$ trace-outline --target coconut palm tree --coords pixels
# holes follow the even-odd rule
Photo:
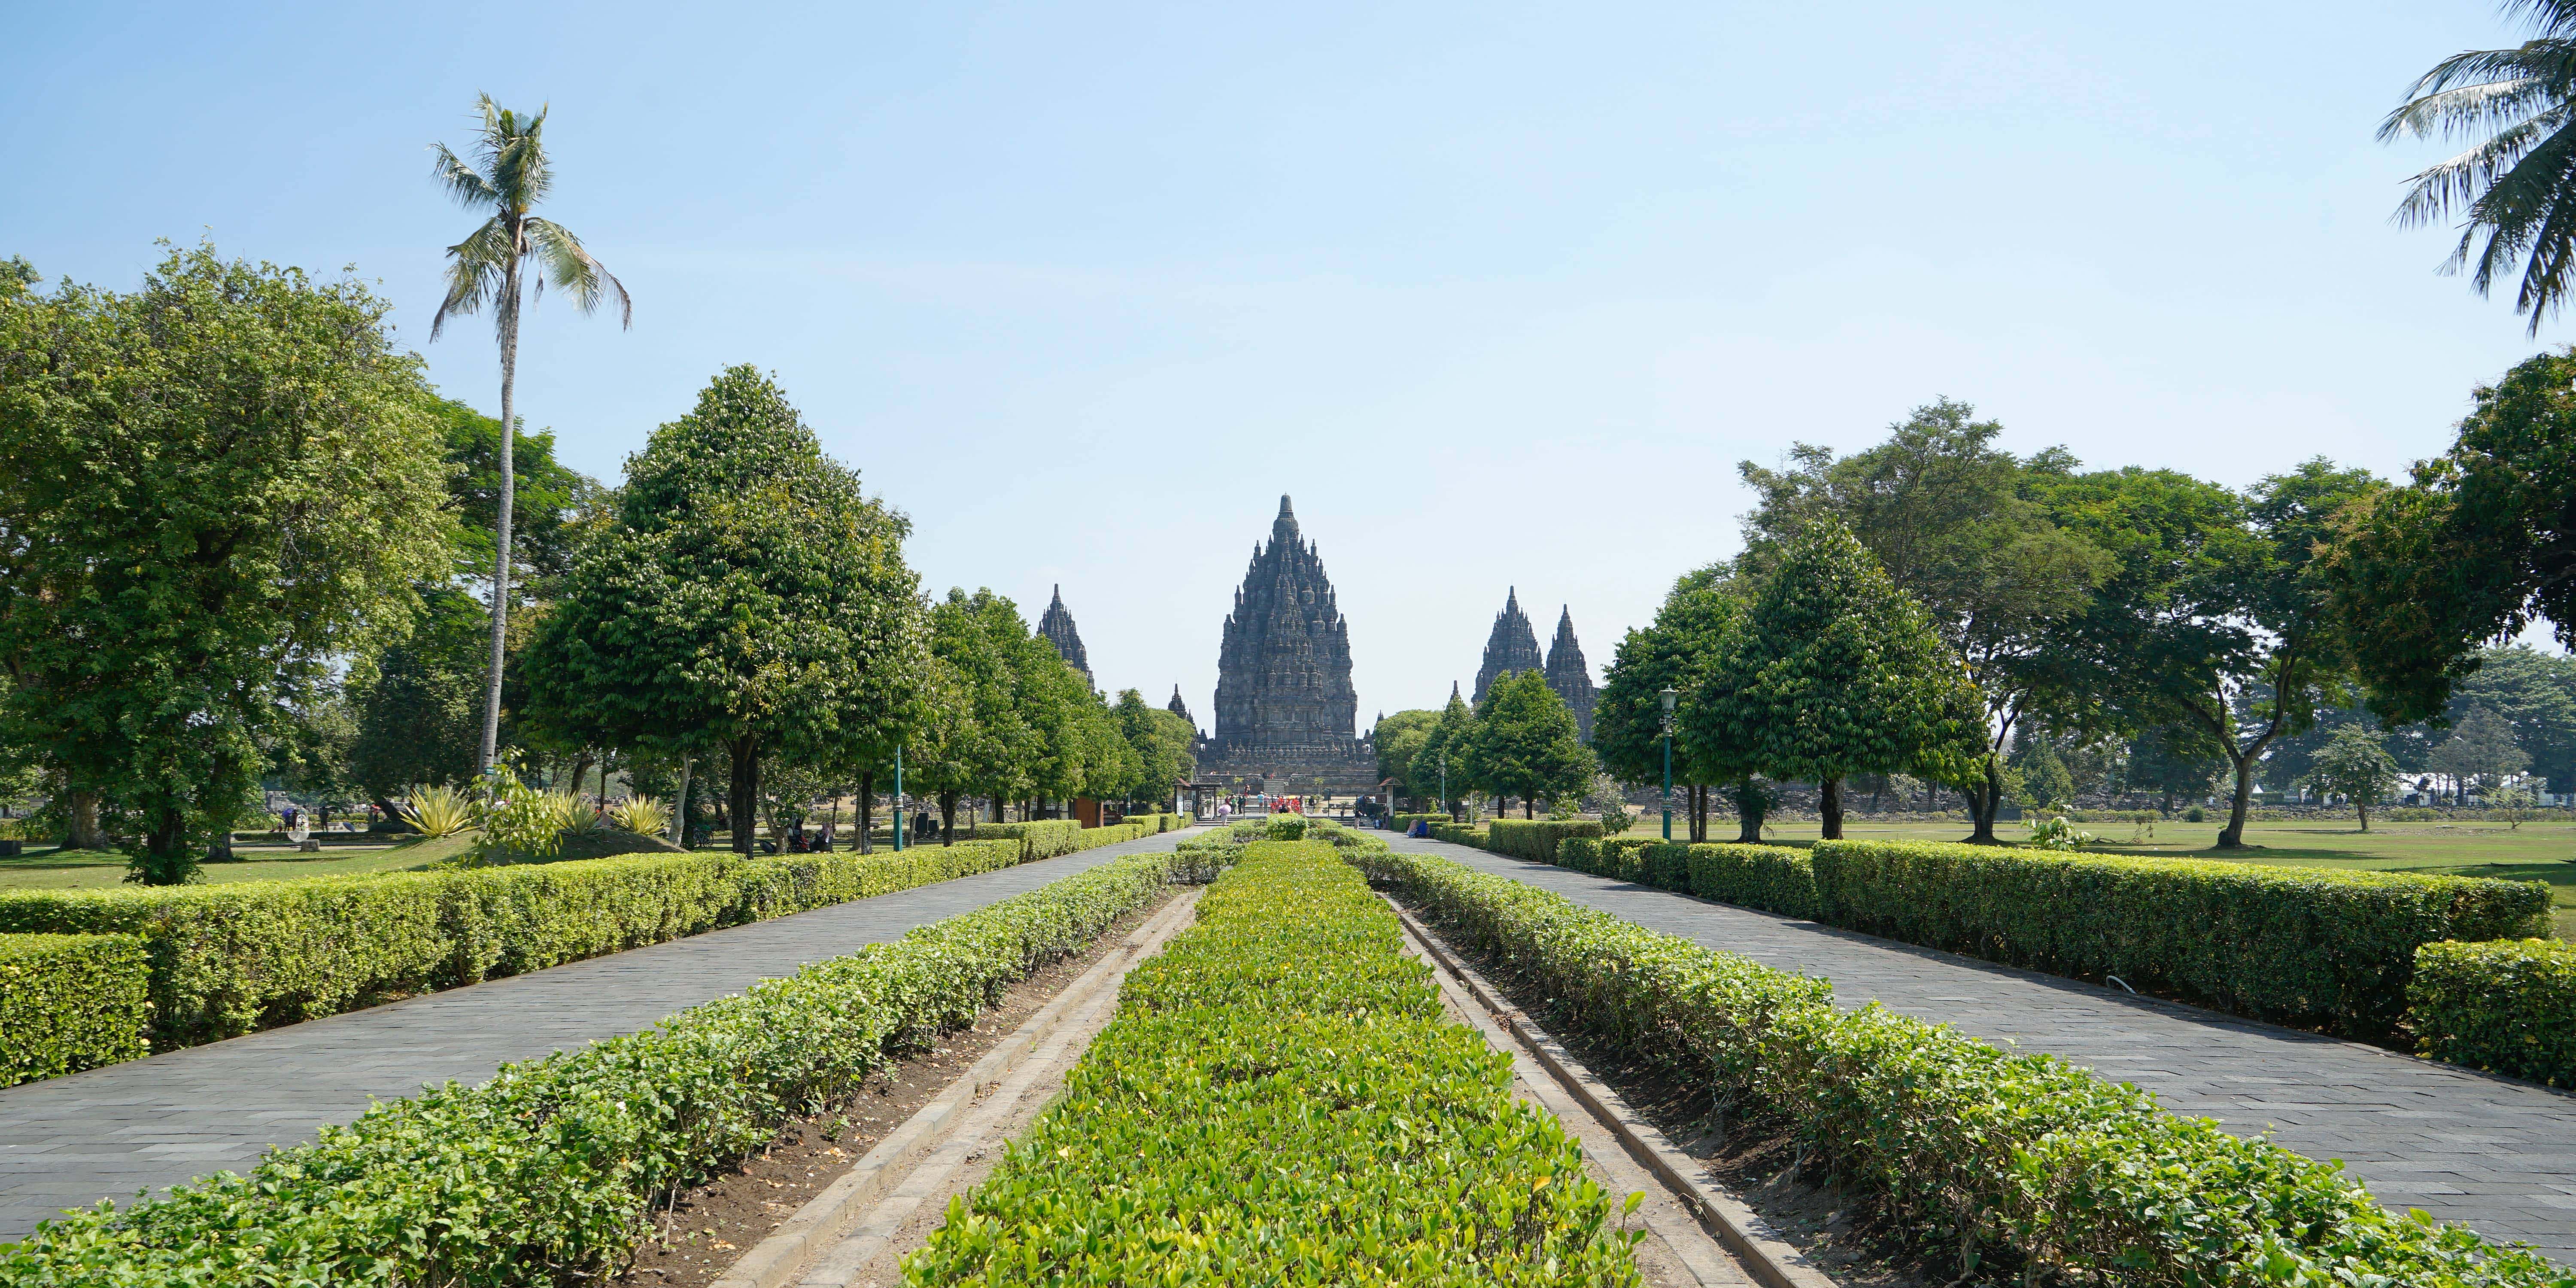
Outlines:
[[[2473,137],[2475,145],[2417,174],[2393,219],[2402,227],[2420,226],[2459,213],[2467,216],[2462,238],[2443,271],[2470,270],[2472,285],[2482,295],[2523,260],[2516,311],[2528,314],[2534,336],[2544,316],[2561,307],[2576,284],[2576,11],[2576,0],[2506,0],[2505,12],[2529,17],[2539,29],[2534,38],[2514,48],[2466,51],[2444,60],[2422,76],[2377,131],[2383,143],[2404,136]]]
[[[496,558],[490,612],[490,650],[485,709],[478,749],[478,772],[490,769],[496,750],[510,575],[514,486],[515,378],[523,283],[539,298],[549,282],[587,314],[613,294],[624,325],[631,326],[631,301],[624,287],[562,226],[528,212],[547,195],[553,181],[541,136],[547,110],[526,117],[501,108],[486,94],[478,97],[480,127],[472,165],[441,144],[432,144],[435,177],[459,203],[470,209],[493,211],[486,222],[448,250],[447,293],[431,325],[434,342],[450,314],[470,315],[492,304],[501,360],[501,439]]]

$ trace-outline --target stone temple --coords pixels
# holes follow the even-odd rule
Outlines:
[[[1550,688],[1565,702],[1576,718],[1581,739],[1589,743],[1598,695],[1571,621],[1570,607],[1563,607],[1551,649],[1542,657],[1530,620],[1517,603],[1516,586],[1507,593],[1507,603],[1496,616],[1476,682],[1473,701],[1480,707],[1494,683],[1505,676],[1528,671],[1542,672]]]
[[[1303,539],[1288,497],[1284,495],[1267,544],[1257,546],[1222,633],[1213,735],[1200,747],[1199,778],[1286,794],[1370,792],[1377,780],[1374,748],[1366,737],[1355,736],[1356,707],[1347,626],[1313,543]]]
[[[1062,602],[1060,585],[1057,585],[1050,605],[1039,620],[1038,632],[1052,644],[1066,663],[1083,676],[1086,683],[1097,687],[1087,661],[1087,654],[1072,617]]]

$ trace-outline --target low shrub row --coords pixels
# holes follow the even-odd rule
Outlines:
[[[2576,946],[2557,939],[2525,939],[2427,944],[2417,950],[2406,1024],[2422,1055],[2564,1087],[2576,1086]]]
[[[130,934],[143,940],[149,963],[154,1047],[166,1050],[329,1015],[409,994],[448,988],[1013,865],[1020,861],[1021,842],[1003,839],[869,854],[839,853],[746,858],[728,853],[675,854],[465,870],[182,887],[0,893],[0,933]]]
[[[127,1060],[146,1055],[150,1009],[144,941],[129,935],[0,934],[0,1088]]]
[[[673,1015],[653,1029],[514,1066],[477,1088],[452,1083],[411,1099],[379,1103],[347,1128],[325,1128],[315,1144],[271,1151],[246,1178],[222,1172],[118,1212],[108,1205],[46,1224],[25,1242],[0,1248],[0,1280],[14,1285],[279,1284],[493,1286],[598,1281],[619,1272],[650,1225],[653,1205],[768,1143],[785,1120],[845,1103],[891,1058],[934,1032],[963,1026],[1036,967],[1082,949],[1116,918],[1151,901],[1185,860],[1160,854],[1130,856],[987,907]]]
[[[1430,827],[1431,839],[1485,849],[1487,843],[1487,834],[1483,826],[1478,824],[1441,821],[1433,821]]]
[[[1189,814],[1159,813],[1155,814],[1129,814],[1122,819],[1123,824],[1142,827],[1142,835],[1151,835],[1180,830],[1193,826],[1195,821]]]
[[[1556,863],[1560,842],[1574,837],[1598,841],[1603,835],[1599,821],[1519,820],[1496,818],[1488,824],[1485,847],[1493,852],[1543,863]]]
[[[1332,1284],[1636,1284],[1629,1236],[1611,1227],[1611,1199],[1585,1176],[1578,1144],[1542,1111],[1512,1099],[1510,1062],[1471,1028],[1446,1021],[1427,967],[1405,955],[1398,921],[1329,843],[1260,841],[1202,899],[1197,925],[1127,977],[1116,1017],[1070,1074],[1063,1094],[905,1266],[910,1285]]]
[[[2382,1041],[2398,1031],[2419,947],[2447,940],[2490,940],[2525,935],[2545,926],[2551,895],[2546,883],[2038,851],[1941,843],[1830,841],[1806,848],[1571,841],[1562,846],[1560,864],[2027,968],[2083,977],[2119,976],[2134,987],[2157,987],[2234,1013]]]
[[[972,834],[977,841],[1005,838],[1018,840],[1022,847],[1022,861],[1045,859],[1156,834],[1157,828],[1131,818],[1126,823],[1085,829],[1078,820],[1040,820],[1012,823],[979,823]]]
[[[1561,1021],[1611,1049],[1707,1089],[1720,1112],[1760,1112],[1787,1126],[1834,1175],[1878,1193],[1927,1247],[1957,1256],[1959,1274],[2019,1266],[2027,1283],[2057,1280],[2163,1286],[2424,1284],[2468,1288],[2564,1288],[2570,1277],[2530,1249],[2489,1244],[2467,1229],[2389,1214],[2335,1165],[2163,1111],[2146,1092],[2106,1081],[2052,1056],[2016,1054],[1874,1006],[1846,1014],[1831,1005],[1829,985],[1653,932],[1538,889],[1427,855],[1368,852],[1356,860],[1419,906],[1462,948],[1508,965],[1529,994],[1557,999]]]

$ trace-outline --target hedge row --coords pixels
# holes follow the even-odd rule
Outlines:
[[[1611,1198],[1585,1176],[1579,1145],[1542,1111],[1512,1099],[1510,1062],[1471,1028],[1447,1021],[1427,967],[1405,955],[1398,920],[1326,842],[1259,841],[1201,900],[1198,924],[1126,978],[1117,1015],[1069,1076],[1062,1095],[905,1267],[909,1285],[1335,1284],[1636,1284],[1630,1236],[1611,1227]]]
[[[140,1057],[148,1052],[146,1033],[151,1016],[144,942],[131,935],[0,934],[0,1088]]]
[[[1487,833],[1481,824],[1432,821],[1430,829],[1432,839],[1484,849],[1487,844]]]
[[[2533,938],[2470,943],[2452,942],[2428,944],[2417,950],[2414,975],[2409,988],[2407,1024],[2423,1055],[2563,1087],[2576,1086],[2576,946],[2559,940]]]
[[[1022,861],[1035,861],[1156,834],[1156,827],[1131,818],[1126,823],[1085,829],[1078,820],[1041,820],[1013,823],[985,823],[977,825],[973,834],[978,841],[997,839],[1016,839],[1022,844]]]
[[[1143,827],[1143,835],[1152,835],[1185,829],[1194,825],[1195,820],[1190,815],[1173,813],[1129,814],[1122,819],[1123,824]]]
[[[0,896],[0,933],[132,934],[144,940],[149,961],[154,1046],[166,1050],[335,1014],[403,995],[448,988],[1013,865],[1020,860],[1021,843],[1002,839],[870,854],[838,853],[746,858],[729,853],[673,854],[467,870],[183,887],[11,892]]]
[[[1493,852],[1543,863],[1556,863],[1560,842],[1576,837],[1598,841],[1603,835],[1599,821],[1517,820],[1498,818],[1488,824],[1485,847]]]
[[[2163,1111],[2148,1093],[2108,1082],[2052,1056],[2016,1054],[1877,1007],[1838,1012],[1826,984],[1653,932],[1538,889],[1426,855],[1372,852],[1357,861],[1422,907],[1458,945],[1518,969],[1522,986],[1558,1001],[1564,1022],[1626,1057],[1652,1062],[1709,1093],[1720,1109],[1769,1111],[1837,1176],[1877,1192],[1928,1247],[1959,1257],[1963,1274],[1984,1265],[2021,1266],[2026,1282],[2059,1277],[2136,1286],[2429,1284],[2468,1288],[2564,1288],[2570,1277],[2530,1249],[2489,1244],[2465,1228],[2389,1214],[2335,1165]]]
[[[2546,883],[2098,855],[2072,855],[1959,844],[1858,841],[1820,841],[1812,849],[1706,844],[1687,847],[1567,842],[1561,863],[1725,901],[2052,973],[2086,977],[2119,976],[2130,985],[2167,990],[2234,1013],[2382,1041],[2398,1029],[2420,946],[2447,940],[2488,940],[2526,935],[2546,925],[2551,893]]]
[[[847,1102],[873,1073],[932,1033],[965,1025],[1035,967],[1078,951],[1118,917],[1151,901],[1179,866],[1207,861],[1202,854],[1131,856],[1030,892],[676,1014],[653,1029],[504,1069],[478,1088],[451,1083],[412,1099],[378,1103],[348,1128],[325,1128],[315,1144],[271,1151],[246,1178],[223,1172],[118,1212],[108,1204],[44,1225],[26,1242],[0,1249],[0,1282],[41,1286],[162,1284],[511,1285],[597,1281],[621,1271],[667,1196],[766,1145],[785,1120]]]

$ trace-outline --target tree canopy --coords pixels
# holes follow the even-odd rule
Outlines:
[[[1595,766],[1591,751],[1582,744],[1573,712],[1538,671],[1527,671],[1505,676],[1491,686],[1463,740],[1467,773],[1473,785],[1497,796],[1522,798],[1525,816],[1534,816],[1534,799],[1579,795],[1589,783]]]

